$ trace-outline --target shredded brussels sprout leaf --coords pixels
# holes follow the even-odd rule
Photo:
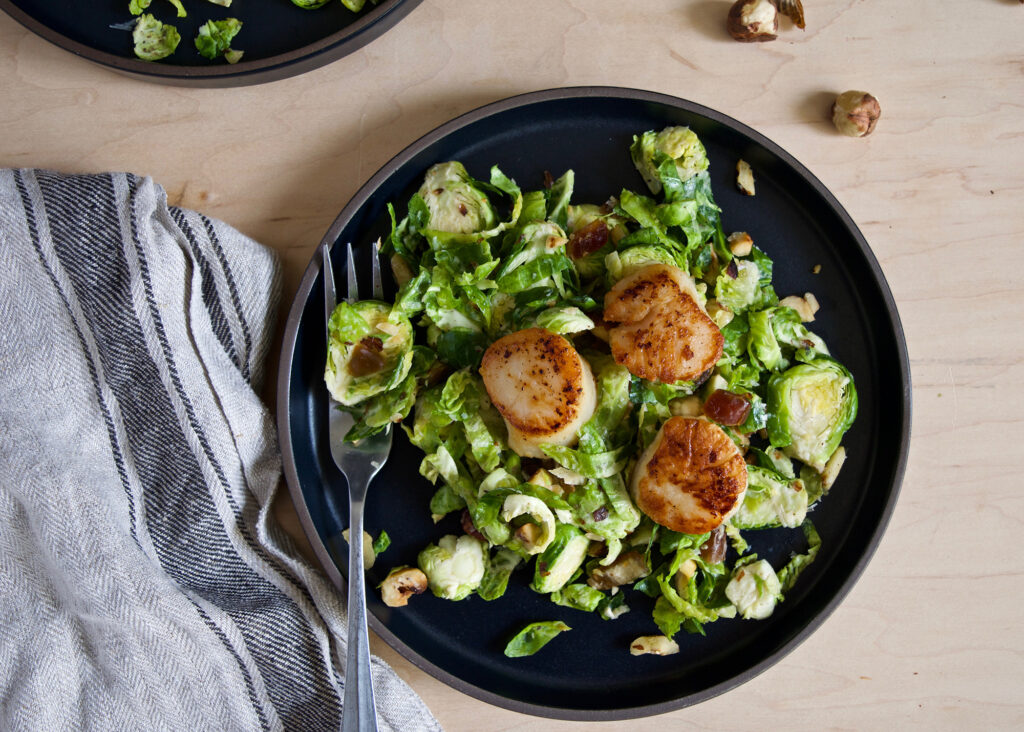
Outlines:
[[[562,621],[543,621],[529,624],[513,637],[506,646],[504,653],[506,657],[513,658],[533,655],[559,634],[572,629]]]

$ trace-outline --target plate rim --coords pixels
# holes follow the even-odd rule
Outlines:
[[[119,73],[148,81],[177,86],[224,88],[260,84],[299,75],[328,64],[354,52],[384,34],[415,9],[423,0],[385,0],[357,18],[354,22],[328,36],[289,52],[251,61],[242,60],[237,65],[219,64],[191,66],[144,61],[135,57],[111,54],[75,40],[54,30],[15,4],[13,0],[0,0],[0,9],[30,31],[52,44],[77,56]]]
[[[422,150],[465,126],[510,110],[553,101],[606,98],[665,105],[705,117],[744,134],[794,170],[829,204],[857,245],[881,293],[885,313],[892,326],[902,390],[899,451],[892,475],[890,496],[862,552],[836,593],[788,642],[756,664],[722,682],[687,696],[657,703],[624,708],[593,710],[543,705],[508,698],[479,687],[436,666],[400,640],[371,613],[367,613],[370,628],[406,660],[447,685],[480,700],[516,712],[549,718],[579,721],[615,721],[658,715],[702,703],[745,683],[775,665],[804,642],[832,615],[863,575],[887,529],[900,494],[908,461],[912,421],[912,384],[906,338],[892,292],[879,263],[859,227],[831,191],[795,157],[757,130],[723,113],[690,100],[666,94],[627,87],[590,85],[553,88],[514,95],[476,108],[454,118],[416,139],[383,165],[353,196],[329,227],[308,264],[291,303],[283,332],[277,384],[277,418],[283,470],[288,488],[304,531],[320,564],[338,590],[344,592],[347,584],[317,531],[307,507],[295,467],[289,421],[290,378],[298,328],[305,302],[321,269],[320,253],[323,243],[334,244],[346,223],[391,175]]]

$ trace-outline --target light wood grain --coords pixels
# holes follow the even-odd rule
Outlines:
[[[756,679],[716,699],[655,720],[667,729],[878,729],[905,725],[919,729],[1011,729],[1024,727],[1024,655],[1022,557],[1024,440],[1024,48],[1020,41],[1024,7],[1015,0],[860,2],[853,0],[805,0],[807,31],[784,26],[777,42],[736,44],[723,33],[727,1],[524,0],[480,3],[426,0],[406,20],[359,52],[301,77],[238,90],[185,90],[130,80],[65,53],[0,16],[0,164],[77,171],[122,169],[152,176],[166,188],[171,201],[225,220],[279,252],[285,268],[284,310],[318,241],[344,203],[382,164],[416,138],[457,114],[509,95],[547,87],[596,84],[638,87],[689,98],[750,124],[792,153],[833,191],[869,239],[893,290],[906,332],[914,381],[914,423],[910,464],[892,524],[865,574],[832,618],[789,656]],[[419,692],[448,730],[569,730],[584,725],[541,720],[494,708],[445,687],[377,641],[374,648]],[[836,134],[826,116],[833,95],[850,88],[870,90],[881,102],[883,115],[873,136],[855,141]],[[276,513],[297,531],[287,504]],[[637,723],[608,723],[602,729],[633,729]]]

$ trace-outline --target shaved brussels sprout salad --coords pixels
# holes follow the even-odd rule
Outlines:
[[[325,380],[338,405],[358,418],[347,439],[358,440],[397,422],[423,454],[419,473],[437,488],[424,506],[436,522],[454,514],[461,528],[422,549],[416,567],[394,567],[381,589],[398,606],[427,588],[438,597],[458,602],[473,594],[488,602],[501,598],[514,574],[559,606],[615,620],[642,594],[654,599],[652,620],[665,638],[642,637],[630,652],[665,654],[679,648],[671,639],[681,631],[697,633],[720,618],[767,618],[818,553],[820,538],[807,514],[830,489],[846,454],[840,442],[857,415],[857,396],[852,375],[806,325],[818,305],[812,296],[780,301],[772,285],[773,260],[755,245],[729,246],[711,188],[705,148],[692,129],[674,127],[637,134],[629,152],[651,195],[625,189],[606,203],[573,201],[573,171],[526,191],[496,166],[480,181],[454,160],[432,166],[402,216],[389,204],[392,232],[383,245],[399,287],[394,302],[341,303],[331,318]],[[745,533],[778,526],[798,530],[789,562],[779,567],[751,552]],[[684,370],[694,348],[710,354],[712,369],[665,384],[633,374],[638,357]],[[511,657],[529,655],[568,628],[558,613],[520,630],[505,651]],[[530,428],[515,419],[523,400],[533,400],[530,414],[552,420]],[[676,434],[697,435],[698,445],[685,447]],[[614,298],[617,303],[617,323],[603,317]],[[685,534],[686,525],[710,529]]]

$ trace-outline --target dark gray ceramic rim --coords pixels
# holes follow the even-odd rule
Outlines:
[[[832,614],[859,579],[879,544],[893,512],[906,469],[911,431],[911,375],[903,330],[892,294],[875,256],[851,217],[822,183],[790,154],[761,134],[725,114],[686,100],[654,92],[616,87],[570,87],[527,93],[492,103],[458,117],[422,137],[390,160],[359,190],[335,220],[321,241],[333,244],[349,219],[363,206],[392,173],[426,147],[473,122],[513,109],[547,101],[589,98],[608,98],[664,104],[703,116],[742,132],[793,168],[828,202],[854,237],[879,286],[896,337],[903,391],[903,415],[898,463],[894,472],[893,491],[865,550],[844,584],[824,608],[786,645],[756,665],[718,685],[679,699],[651,705],[614,710],[585,710],[544,706],[512,700],[478,687],[435,666],[406,645],[370,614],[369,627],[411,663],[448,685],[482,701],[525,714],[578,721],[610,721],[658,715],[706,701],[748,681],[773,666],[805,640]],[[287,426],[293,351],[302,310],[320,270],[319,253],[314,253],[297,291],[285,325],[277,388],[277,416],[285,477],[302,525],[321,565],[337,588],[344,591],[346,584],[329,553],[321,541],[305,503],[292,454],[291,436]]]
[[[243,60],[234,65],[186,66],[149,62],[104,52],[73,40],[49,28],[7,0],[0,0],[0,8],[21,24],[47,41],[76,55],[121,73],[144,80],[178,86],[205,87],[237,87],[275,81],[304,73],[339,59],[357,50],[383,34],[411,12],[423,0],[394,0],[376,6],[347,27],[316,42],[287,53],[250,61]]]

